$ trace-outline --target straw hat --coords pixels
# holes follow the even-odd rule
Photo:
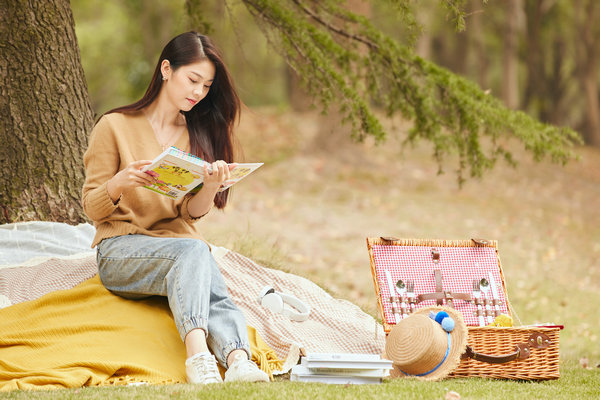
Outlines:
[[[466,349],[468,330],[461,314],[452,308],[440,306],[421,308],[401,321],[392,328],[386,339],[384,357],[393,361],[393,368],[390,372],[391,377],[407,377],[412,376],[426,380],[435,380],[442,379],[452,372],[459,364],[461,355]],[[432,318],[437,317],[438,322]],[[443,317],[448,318],[444,322]]]

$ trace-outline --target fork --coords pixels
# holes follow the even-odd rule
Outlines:
[[[483,293],[485,308],[488,323],[493,323],[494,319],[492,315],[492,308],[488,297],[488,293],[490,289],[490,285],[488,280],[486,278],[482,278],[480,281],[480,286],[481,290]]]
[[[473,283],[473,297],[475,298],[475,302],[477,307],[477,314],[479,322],[479,326],[485,326],[485,320],[483,314],[482,306],[480,300],[481,298],[480,281],[474,278]]]
[[[409,305],[409,313],[411,313],[415,311],[415,292],[414,281],[410,279],[407,283],[407,293]]]

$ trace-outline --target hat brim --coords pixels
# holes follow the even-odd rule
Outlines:
[[[450,333],[451,343],[448,355],[444,363],[432,372],[426,375],[419,376],[405,375],[395,364],[390,372],[390,376],[394,378],[399,377],[410,378],[414,378],[422,380],[439,380],[446,377],[460,365],[461,355],[465,352],[468,338],[468,329],[461,313],[452,308],[444,306],[430,306],[416,310],[413,314],[422,314],[429,316],[430,312],[436,313],[440,311],[446,311],[450,317],[454,319],[455,325],[454,329]]]

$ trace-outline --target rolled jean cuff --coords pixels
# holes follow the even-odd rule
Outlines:
[[[185,343],[185,338],[187,334],[191,331],[195,329],[202,329],[205,333],[205,338],[207,335],[207,319],[197,316],[191,316],[188,318],[184,319],[181,325],[177,324],[177,328],[182,339]]]
[[[217,359],[222,358],[218,361],[226,368],[230,367],[227,364],[227,359],[230,353],[235,350],[243,350],[248,354],[248,359],[251,359],[251,354],[250,347],[248,343],[236,342],[232,342],[223,347],[220,355],[221,356],[217,355]]]

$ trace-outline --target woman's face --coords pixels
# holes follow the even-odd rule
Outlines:
[[[205,60],[179,67],[175,70],[172,69],[166,60],[163,63],[163,76],[167,78],[163,85],[167,97],[174,106],[183,111],[189,111],[200,101],[207,95],[215,75],[215,67],[211,61]]]

